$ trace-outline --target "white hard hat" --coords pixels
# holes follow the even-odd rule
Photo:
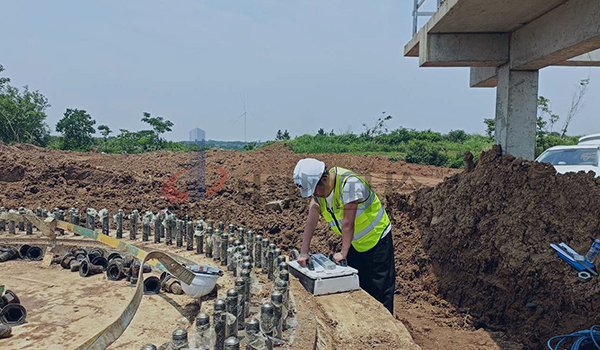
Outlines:
[[[300,159],[296,165],[294,171],[294,182],[301,191],[301,196],[305,198],[309,197],[313,194],[315,189],[325,170],[325,163],[316,159],[310,158]]]

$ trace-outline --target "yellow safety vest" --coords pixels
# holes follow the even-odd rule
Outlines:
[[[358,204],[355,219],[354,234],[352,244],[355,249],[359,252],[364,252],[369,250],[377,244],[383,233],[390,224],[389,218],[378,197],[369,184],[357,174],[349,170],[338,167],[330,168],[330,176],[336,176],[333,192],[333,208],[328,207],[325,198],[317,198],[319,202],[321,210],[321,214],[336,234],[342,236],[342,224],[344,213],[342,198],[342,192],[348,178],[355,177],[365,185],[369,191],[369,195],[366,200]]]

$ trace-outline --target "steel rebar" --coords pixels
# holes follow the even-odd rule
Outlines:
[[[208,314],[204,313],[200,313],[196,318],[195,324],[196,330],[196,346],[200,349],[204,349],[208,350],[210,347],[210,318]]]
[[[213,236],[212,222],[209,222],[209,227],[208,225],[207,231],[205,235],[205,247],[206,251],[205,255],[208,259],[212,257],[213,245],[213,240],[212,236]]]
[[[171,214],[167,216],[166,221],[166,225],[165,244],[167,245],[171,245],[173,244],[172,239],[173,241],[173,231],[175,227],[176,219],[175,215]]]
[[[136,240],[136,238],[138,223],[139,214],[137,209],[134,209],[130,215],[128,217],[130,221],[130,228],[129,239],[132,240]]]
[[[172,337],[171,347],[168,349],[176,350],[180,350],[184,349],[188,347],[188,335],[187,330],[186,330],[182,328],[178,328],[173,332]]]
[[[273,334],[273,325],[274,309],[273,305],[269,303],[266,303],[261,306],[260,312],[261,310],[260,319],[260,327],[263,332],[267,336],[266,345],[268,350],[273,350],[273,344],[272,340]]]
[[[257,235],[255,236],[254,245],[254,264],[257,268],[261,268],[262,266],[262,237],[261,235]]]
[[[191,251],[195,250],[194,249],[194,226],[193,221],[188,221],[186,225],[186,232],[187,236],[186,245],[186,250]]]
[[[98,212],[98,216],[100,217],[101,223],[101,229],[103,234],[108,235],[109,235],[109,214],[108,209],[104,208]]]
[[[258,320],[254,318],[247,321],[246,326],[246,333],[247,337],[246,342],[246,350],[259,350],[258,348],[254,347],[257,341],[258,336],[260,331],[260,324]]]
[[[282,314],[283,300],[283,294],[275,290],[271,295],[271,302],[273,306],[274,310],[273,322],[274,336],[278,338],[282,338],[283,326]]]
[[[226,304],[224,300],[219,299],[214,303],[213,312],[213,326],[216,336],[215,350],[223,350],[226,330],[225,319]]]
[[[235,322],[227,326],[227,330],[226,337],[238,337],[238,322],[237,320],[239,316],[238,311],[239,296],[237,291],[234,289],[228,289],[226,296],[226,300],[227,312],[231,314],[236,317]]]
[[[245,292],[245,287],[246,283],[245,279],[241,278],[236,279],[235,284],[235,289],[238,295],[238,307],[237,324],[238,330],[244,329],[244,322],[246,315],[246,304],[247,302]]]
[[[239,350],[240,348],[240,343],[237,337],[235,336],[231,336],[225,340],[224,346],[224,350]]]
[[[229,236],[227,233],[223,232],[221,235],[220,246],[220,254],[221,266],[228,266],[228,257],[227,253],[228,247],[228,240]]]
[[[176,228],[175,232],[176,246],[178,247],[182,247],[183,245],[183,239],[182,234],[183,230],[184,222],[183,220],[177,219],[176,222]]]
[[[269,239],[265,237],[264,237],[261,242],[261,261],[262,273],[267,275],[268,271],[268,267],[267,254],[269,250]]]
[[[116,228],[116,238],[121,239],[123,236],[123,223],[124,213],[122,209],[119,209],[117,213],[114,217]]]
[[[25,221],[20,221],[18,225],[18,230],[22,232],[25,231]],[[23,207],[19,207],[18,209],[18,213],[21,215],[25,215],[26,213],[26,209]]]
[[[2,219],[0,219],[0,231],[6,232],[6,220]],[[0,216],[7,211],[5,207],[0,207]]]

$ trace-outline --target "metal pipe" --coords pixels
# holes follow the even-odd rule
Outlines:
[[[26,251],[26,256],[29,260],[34,261],[39,261],[43,259],[44,253],[43,249],[41,247],[37,246],[32,246]]]
[[[221,241],[220,239],[221,244],[220,249],[220,254],[221,266],[227,266],[228,260],[227,258],[228,240],[229,237],[227,233],[223,232],[221,235]]]
[[[236,265],[235,267],[234,254],[235,248],[232,246],[230,246],[227,250],[227,260],[226,258],[227,264],[227,271],[231,271],[231,272],[235,271]]]
[[[244,322],[246,315],[246,305],[247,301],[245,293],[245,289],[246,281],[244,278],[238,278],[235,282],[235,289],[238,295],[238,305],[237,324],[238,330],[244,329]]]
[[[202,254],[204,250],[204,232],[200,230],[197,230],[195,233],[196,245],[196,253],[198,254]]]
[[[10,260],[11,260],[17,257],[19,253],[18,252],[14,247],[8,247],[10,248],[6,251],[0,254],[0,262],[4,262]]]
[[[27,316],[26,309],[22,305],[17,303],[9,304],[4,306],[0,312],[0,322],[12,326],[19,325],[25,322],[26,314]]]
[[[224,350],[239,350],[240,348],[240,343],[237,337],[236,337],[233,336],[226,339],[224,345]]]
[[[102,256],[95,256],[91,261],[92,264],[95,265],[102,266],[103,270],[106,270],[108,263],[107,259]]]
[[[103,267],[98,265],[94,265],[88,261],[86,260],[82,260],[80,266],[79,273],[81,277],[88,277],[92,275],[102,273],[103,271]]]
[[[261,246],[261,252],[262,256],[261,259],[262,273],[267,275],[268,271],[268,265],[267,256],[269,244],[269,239],[265,237],[265,238],[262,239]]]
[[[22,244],[18,251],[19,253],[19,258],[24,259],[26,258],[27,252],[31,247],[31,246],[27,244]]]
[[[183,245],[183,239],[182,234],[184,223],[184,221],[179,219],[177,219],[176,222],[176,228],[175,232],[176,246],[178,247],[182,247]]]
[[[106,235],[109,235],[109,214],[108,209],[104,208],[100,210],[98,214],[101,220],[101,227],[102,233]]]
[[[179,295],[184,293],[180,283],[176,278],[170,275],[167,275],[161,284],[162,288],[163,291],[168,292],[170,292]]]
[[[261,306],[260,323],[260,327],[267,337],[266,346],[268,350],[273,350],[273,344],[272,340],[273,334],[273,325],[274,309],[273,305],[269,303],[266,303]]]
[[[210,349],[210,319],[209,315],[205,313],[201,313],[196,317],[196,321],[195,323],[197,339],[196,346],[200,349]]]
[[[112,281],[117,281],[125,277],[124,265],[123,260],[119,258],[116,258],[111,260],[106,269],[106,274],[108,279]]]
[[[166,219],[166,225],[165,244],[167,245],[171,245],[173,244],[172,239],[173,241],[173,231],[175,224],[175,217],[173,214],[169,214]]]
[[[273,304],[274,312],[273,321],[273,325],[275,337],[280,338],[282,337],[283,327],[282,313],[283,301],[283,294],[275,290],[271,295],[271,303]]]
[[[116,226],[116,238],[121,239],[123,236],[123,223],[124,213],[122,209],[119,209],[117,213],[114,217],[115,222]]]
[[[254,264],[257,268],[261,268],[262,266],[262,249],[261,251],[262,245],[262,237],[261,235],[257,235],[255,236],[254,245]]]
[[[234,234],[235,230],[235,225],[231,224],[229,226],[229,234]]]
[[[213,237],[213,250],[212,255],[213,259],[215,262],[220,261],[221,237],[221,231],[217,228],[214,232]]]
[[[206,239],[205,245],[206,251],[205,255],[208,259],[212,257],[213,247],[213,240],[212,236],[213,236],[212,222],[209,222],[209,226],[208,226],[205,239]]]
[[[224,231],[225,227],[225,226],[224,222],[220,221],[218,224],[218,229],[222,232]]]
[[[70,271],[73,272],[78,272],[81,266],[81,261],[79,261],[75,259],[72,259],[70,263]]]
[[[253,230],[248,230],[246,234],[246,245],[248,250],[249,250],[251,258],[252,257],[254,257],[253,251],[254,249],[254,234]]]
[[[251,293],[250,289],[251,285],[250,270],[245,269],[243,270],[242,270],[240,274],[241,278],[245,281],[245,292],[244,298],[246,301],[246,303],[249,303],[251,299]],[[245,307],[245,314],[246,318],[249,313],[249,307]]]
[[[238,229],[237,240],[238,240],[244,244],[245,242],[244,228],[242,227],[238,227]]]
[[[147,344],[143,346],[140,350],[157,350],[157,347],[153,344]]]
[[[6,232],[6,220],[2,219],[0,219],[0,231]],[[0,207],[0,216],[7,211],[5,207]]]
[[[187,330],[186,330],[182,328],[178,328],[173,332],[172,337],[171,347],[168,349],[177,350],[181,350],[188,347],[188,335]]]
[[[219,299],[214,303],[213,318],[213,327],[216,333],[216,337],[215,350],[224,350],[224,344],[226,329],[224,314],[226,307],[225,300]]]
[[[186,250],[189,251],[193,251],[194,249],[194,226],[193,221],[187,221],[186,226],[186,232],[187,236],[186,245]]]
[[[16,234],[15,225],[15,221],[11,220],[9,220],[9,223],[8,228],[9,234],[13,234],[14,235]],[[10,210],[9,213],[12,212],[14,212],[14,210]]]
[[[258,320],[254,318],[247,321],[246,326],[246,333],[247,337],[246,350],[258,350],[258,348],[254,347],[257,341],[258,335],[260,331],[260,324]]]
[[[271,244],[270,243],[269,248],[267,255],[267,271],[268,279],[272,281],[273,279],[274,281],[274,258],[275,244]],[[264,272],[264,267],[263,269],[263,274]]]
[[[138,225],[138,219],[139,215],[137,209],[134,209],[131,214],[128,216],[130,221],[130,231],[129,236],[130,240],[136,240],[137,229]]]
[[[275,248],[273,252],[272,266],[271,271],[271,275],[270,279],[274,281],[276,277],[276,274],[278,277],[278,272],[279,272],[278,268],[278,264],[279,258],[281,255],[281,249],[279,248]]]
[[[20,221],[18,225],[18,230],[22,232],[25,231],[25,223],[24,221]],[[25,215],[26,213],[26,209],[23,207],[19,207],[18,209],[18,213],[21,215]]]
[[[144,294],[148,295],[152,295],[159,294],[160,292],[161,287],[161,283],[158,277],[154,276],[150,276],[150,277],[145,278],[143,282],[144,286]]]
[[[142,241],[147,242],[145,241],[149,241],[149,236],[151,229],[151,214],[146,213],[143,218],[142,221]]]
[[[97,214],[96,210],[92,208],[87,208],[86,211],[86,228],[91,229],[89,230],[94,230],[95,224],[95,218]],[[57,209],[55,209],[55,219],[58,220],[58,216]]]
[[[10,326],[2,324],[0,324],[0,339],[10,337],[12,333],[12,329]]]
[[[234,289],[228,289],[226,296],[227,312],[231,314],[236,317],[236,319],[234,323],[230,325],[227,325],[227,330],[226,337],[238,337],[238,324],[237,319],[239,317],[238,310],[238,292]]]

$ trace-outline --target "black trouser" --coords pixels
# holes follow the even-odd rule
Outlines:
[[[395,287],[395,273],[394,250],[391,231],[385,237],[381,239],[373,248],[365,252],[360,253],[352,247],[349,250],[347,257],[348,264],[359,271],[360,287],[380,302],[393,314],[393,303]]]

